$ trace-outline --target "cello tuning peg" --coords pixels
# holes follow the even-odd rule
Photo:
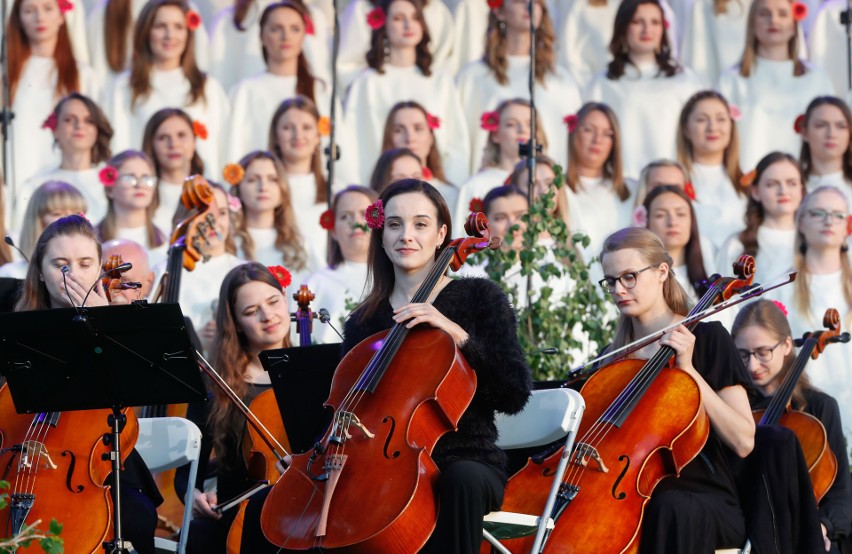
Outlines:
[[[852,337],[849,332],[844,332],[839,335],[831,339],[831,342],[838,343],[848,343]]]

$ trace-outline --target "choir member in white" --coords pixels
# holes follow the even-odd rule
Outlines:
[[[531,110],[529,101],[521,98],[515,98],[502,101],[497,105],[497,109],[481,121],[480,125],[487,133],[487,141],[483,148],[479,171],[475,174],[460,187],[459,196],[453,221],[455,225],[463,224],[470,212],[470,201],[475,198],[482,199],[492,189],[503,184],[520,161],[519,144],[529,142],[531,130]],[[536,119],[536,142],[541,145],[544,152],[548,151],[548,141],[538,113]]]
[[[799,272],[794,283],[778,289],[776,297],[787,306],[793,336],[799,337],[806,331],[823,329],[822,319],[827,308],[835,308],[840,313],[844,330],[850,328],[850,309],[852,305],[852,273],[848,253],[848,206],[844,193],[833,187],[819,187],[806,196],[797,215],[797,230],[795,246],[794,269]],[[852,343],[834,345],[826,349],[818,359],[810,361],[806,370],[814,386],[832,393],[839,403],[842,422],[852,422]],[[848,444],[852,439],[852,430],[849,423],[844,423],[844,434]]]
[[[726,99],[716,91],[706,90],[693,95],[686,103],[681,113],[677,136],[678,159],[687,171],[687,179],[691,182],[694,192],[694,207],[701,233],[712,242],[714,249],[718,249],[729,236],[741,229],[747,202],[747,196],[740,182],[743,175],[740,164],[738,125],[734,116],[738,116],[738,109],[729,105]]]
[[[371,45],[371,28],[367,15],[378,6],[381,2],[368,0],[352,0],[346,7],[341,23],[340,50],[338,56],[338,65],[339,77],[344,88],[351,84],[361,71],[367,68],[365,56]],[[430,31],[429,49],[435,68],[455,73],[457,66],[452,59],[456,24],[445,2],[438,0],[428,0],[423,3],[423,18]],[[466,28],[460,30],[466,33]]]
[[[700,298],[700,285],[706,281],[712,265],[712,252],[704,253],[696,219],[691,200],[683,188],[675,185],[663,185],[654,188],[646,197],[642,206],[644,212],[640,215],[646,219],[645,227],[659,236],[673,261],[672,270],[677,280],[685,290],[693,304]]]
[[[117,239],[126,239],[141,245],[146,249],[150,263],[156,265],[165,260],[168,241],[164,233],[153,224],[154,209],[153,202],[158,181],[151,161],[143,151],[129,150],[120,153],[109,160],[107,167],[101,170],[102,193],[108,200],[108,206],[105,217],[96,225],[101,241]]]
[[[250,261],[257,261],[267,266],[282,265],[290,270],[295,286],[304,283],[307,277],[316,267],[312,265],[305,246],[306,242],[298,226],[296,212],[285,177],[284,168],[270,151],[253,151],[242,158],[238,165],[243,172],[230,165],[226,169],[225,176],[232,185],[232,195],[239,199],[242,209],[234,230],[238,243],[241,257]],[[236,171],[234,175],[227,175],[232,171]]]
[[[841,16],[849,7],[846,0],[825,0],[821,4],[813,18],[813,23],[809,30],[808,37],[808,49],[810,61],[824,69],[832,80],[835,93],[842,97],[851,88],[849,82],[850,61],[847,52],[847,46],[848,40],[846,27],[841,22]]]
[[[358,137],[357,148],[361,180],[366,183],[373,165],[381,152],[382,134],[388,114],[393,106],[401,101],[413,100],[418,102],[431,114],[441,120],[442,124],[435,134],[441,150],[441,157],[450,182],[462,182],[467,176],[466,172],[457,177],[454,168],[468,168],[470,147],[469,135],[458,93],[450,75],[432,68],[432,57],[428,48],[430,33],[423,16],[421,0],[382,0],[376,10],[381,9],[381,17],[375,24],[371,39],[371,46],[366,56],[369,67],[361,73],[351,86],[346,101],[346,120],[353,134]],[[352,143],[350,150],[357,145]]]
[[[424,174],[419,157],[407,148],[395,148],[383,152],[377,161],[369,182],[372,190],[379,194],[390,184],[401,179],[424,179]]]
[[[467,65],[458,75],[458,84],[471,138],[470,172],[476,171],[481,162],[480,154],[488,140],[488,133],[479,126],[484,113],[495,108],[500,101],[513,98],[529,98],[529,83],[531,40],[527,3],[516,0],[504,0],[499,7],[489,12],[485,52],[481,60]],[[557,64],[553,25],[543,0],[536,0],[534,6],[534,19],[536,24],[535,105],[541,117],[544,129],[549,140],[549,150],[547,154],[564,168],[567,161],[567,137],[563,121],[565,117],[576,112],[582,103],[578,86],[569,73]]]
[[[367,289],[367,257],[369,246],[370,230],[366,223],[365,210],[378,197],[373,190],[352,184],[335,195],[331,210],[326,214],[328,231],[330,239],[328,266],[312,274],[307,281],[308,287],[316,295],[313,304],[319,309],[327,309],[330,315],[330,322],[339,332],[342,328],[342,323],[349,314],[352,306],[360,302]],[[329,325],[315,322],[313,326],[313,341],[317,343],[328,343],[339,342],[340,338]]]
[[[210,72],[227,90],[242,79],[253,76],[264,71],[262,45],[258,38],[260,34],[260,16],[267,6],[273,2],[269,0],[235,0],[233,5],[223,9],[217,14],[211,27],[210,38]],[[330,43],[329,26],[322,11],[308,4],[309,17],[306,21],[306,35],[304,45],[305,54],[315,75],[324,80],[329,81],[330,61],[327,47]]]
[[[135,23],[147,0],[101,0],[90,12],[85,22],[86,28],[83,40],[87,42],[90,55],[90,64],[100,83],[104,86],[123,72],[131,68],[133,48],[133,32]],[[197,64],[203,70],[207,70],[209,63],[208,52],[209,48],[208,35],[202,22],[199,27],[199,32],[193,33],[193,38]],[[189,2],[190,9],[199,10],[193,2]]]
[[[632,210],[631,193],[623,173],[621,150],[622,135],[616,115],[609,106],[599,103],[587,103],[569,123],[569,161],[566,173],[566,184],[574,194],[571,213],[577,221],[571,230],[586,234],[591,241],[583,251],[588,261],[600,253],[604,239],[617,230],[629,224]]]
[[[157,190],[154,202],[155,211],[154,224],[169,236],[173,228],[173,217],[179,205],[183,184],[187,177],[195,174],[204,175],[205,165],[196,148],[196,138],[193,128],[193,122],[187,114],[178,108],[165,108],[154,114],[146,126],[142,142],[142,149],[153,163],[158,180]]]
[[[671,160],[661,159],[652,161],[643,168],[636,186],[636,191],[634,197],[634,208],[643,205],[647,195],[657,187],[665,185],[670,185],[683,188],[694,203],[694,190],[688,179],[686,169],[678,162]],[[638,213],[635,208],[631,218],[635,219]]]
[[[588,99],[604,103],[610,106],[618,117],[623,135],[622,151],[625,175],[634,178],[649,160],[674,157],[677,125],[681,108],[692,95],[701,88],[700,82],[689,69],[679,66],[672,56],[669,31],[665,27],[662,8],[657,0],[625,0],[619,7],[615,20],[610,52],[613,57],[606,72],[595,76],[585,95]]]
[[[764,157],[757,166],[753,183],[749,187],[749,197],[745,220],[745,229],[731,236],[721,247],[717,255],[716,269],[720,271],[727,268],[744,253],[755,257],[756,266],[755,281],[764,285],[792,269],[796,228],[795,216],[805,194],[802,171],[794,158],[787,153],[773,152]]]
[[[11,200],[15,198],[20,187],[30,177],[56,166],[59,158],[52,148],[54,138],[50,132],[48,119],[57,100],[70,92],[79,91],[91,97],[97,97],[98,90],[94,74],[90,68],[75,60],[65,19],[57,0],[15,0],[10,13],[5,35],[7,58],[6,76],[8,80],[11,109],[15,116],[11,124],[9,148],[10,164],[6,169],[6,182],[9,186],[7,197]],[[11,210],[7,209],[6,216],[11,215]]]
[[[75,187],[67,183],[59,181],[49,181],[38,187],[31,196],[26,209],[22,227],[16,245],[27,258],[31,257],[39,237],[44,229],[53,222],[68,215],[85,214],[87,207],[86,200]],[[15,260],[0,267],[0,277],[24,278],[29,264],[16,253]]]
[[[427,112],[421,104],[413,101],[404,101],[396,104],[389,113],[384,128],[382,143],[382,152],[395,148],[407,148],[419,157],[423,170],[425,180],[437,188],[444,198],[448,206],[456,206],[458,199],[458,183],[449,183],[445,173],[435,133],[442,125],[441,119]]]
[[[806,63],[798,57],[798,22],[794,17],[793,3],[789,0],[755,0],[750,7],[744,50],[739,64],[721,74],[718,89],[730,103],[737,105],[742,112],[741,129],[741,158],[743,167],[753,167],[766,153],[774,150],[793,152],[798,150],[800,143],[794,127],[797,116],[803,112],[812,97],[833,93],[833,85],[823,69]]]
[[[187,5],[181,0],[151,0],[143,9],[135,24],[133,60],[130,70],[114,79],[104,98],[104,107],[109,115],[115,132],[113,143],[113,150],[137,149],[147,123],[153,114],[166,107],[183,109],[193,120],[196,133],[202,141],[198,148],[210,171],[221,171],[220,158],[229,119],[229,104],[221,85],[214,79],[200,70],[195,59],[194,22]]]
[[[452,70],[456,73],[467,64],[481,59],[484,52],[484,46],[487,34],[488,21],[490,9],[488,3],[477,0],[459,0],[453,12],[454,26],[454,33],[452,51]]]
[[[813,99],[805,112],[802,122],[802,145],[799,158],[808,192],[826,185],[834,186],[846,194],[848,203],[852,206],[852,112],[844,101],[836,97],[824,96]]]
[[[571,233],[575,227],[582,227],[582,221],[579,220],[580,214],[575,208],[576,200],[573,193],[569,187],[562,186],[555,190],[555,203],[552,215],[564,222]],[[556,173],[554,169],[556,163],[551,159],[540,154],[535,160],[535,178],[533,182],[533,197],[537,198],[546,192],[553,190]],[[527,159],[523,160],[516,165],[511,175],[507,178],[506,185],[513,185],[524,193],[528,194],[530,183]]]
[[[106,212],[106,201],[98,175],[101,166],[111,156],[110,143],[112,129],[106,117],[96,103],[89,98],[78,93],[74,92],[61,99],[55,107],[51,115],[52,134],[61,156],[58,166],[38,174],[24,182],[15,195],[14,214],[9,222],[10,229],[20,229],[24,223],[24,215],[31,196],[42,183],[49,181],[62,181],[73,185],[84,197],[88,206],[87,217],[94,221],[99,221]]]
[[[738,62],[744,48],[748,13],[751,0],[693,0],[685,22],[681,52],[681,61],[693,70],[706,86],[713,86],[718,80],[720,73]]]

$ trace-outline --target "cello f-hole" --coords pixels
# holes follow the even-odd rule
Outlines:
[[[77,485],[76,491],[72,484],[72,479],[74,472],[76,464],[76,457],[74,453],[70,450],[66,450],[61,453],[62,457],[70,456],[70,462],[68,471],[66,477],[66,486],[69,491],[74,494],[78,494],[82,492],[86,488],[82,485]]]
[[[392,454],[389,454],[388,449],[395,430],[396,423],[394,418],[391,416],[387,416],[382,419],[382,423],[386,423],[390,420],[390,428],[384,444],[383,452],[384,456],[388,459],[395,459],[399,457],[401,453],[399,450],[395,450]]]
[[[622,500],[626,497],[626,493],[624,491],[616,493],[618,492],[616,490],[624,477],[630,466],[630,460],[628,456],[623,454],[617,458],[619,462],[624,462],[624,466],[613,485],[611,492],[614,499],[618,500]]]

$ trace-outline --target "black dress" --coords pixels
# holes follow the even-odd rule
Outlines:
[[[711,426],[709,437],[703,449],[695,459],[684,467],[679,477],[666,478],[657,485],[644,512],[640,550],[643,554],[682,552],[712,554],[716,548],[733,548],[742,547],[746,539],[745,521],[738,497],[734,477],[728,463],[729,450],[721,441]],[[750,388],[750,381],[733,341],[722,325],[718,322],[702,323],[693,330],[696,339],[692,359],[693,366],[715,392],[736,384]]]

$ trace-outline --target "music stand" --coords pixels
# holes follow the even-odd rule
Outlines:
[[[332,377],[341,358],[341,347],[339,343],[288,348],[262,351],[259,356],[263,368],[269,373],[273,389],[290,446],[293,453],[302,453],[312,449],[318,439],[326,430],[333,414],[323,406],[329,394]]]
[[[120,434],[126,419],[121,409],[141,405],[192,402],[206,399],[206,392],[179,305],[134,303],[126,306],[58,309],[0,314],[0,371],[6,378],[16,410],[20,413],[32,413],[100,409],[113,410],[107,422],[111,430],[104,438],[113,447],[108,457],[112,460],[114,515],[114,538],[103,545],[106,552],[128,552],[121,531],[119,474],[121,469]]]

